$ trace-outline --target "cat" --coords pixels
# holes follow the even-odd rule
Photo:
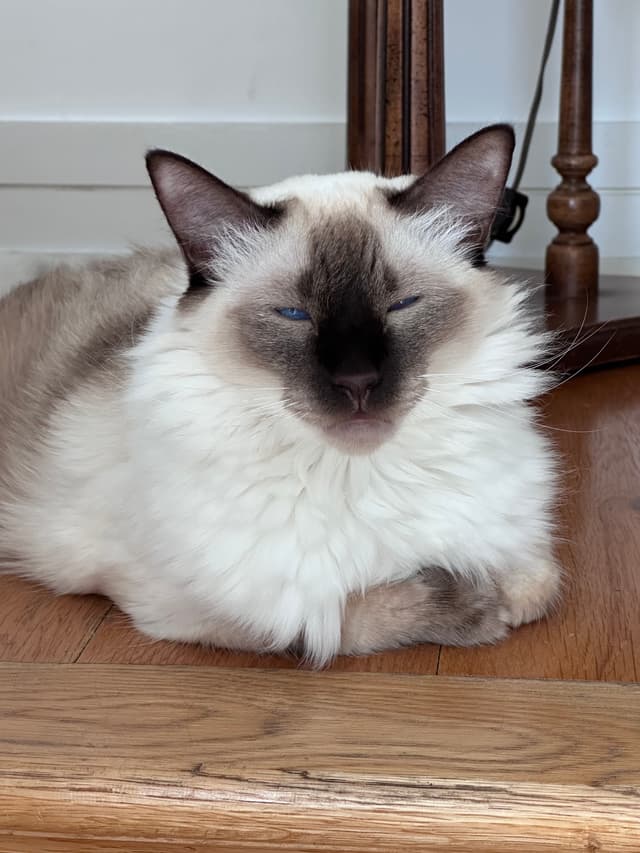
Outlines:
[[[180,248],[52,271],[19,287],[0,300],[0,556],[6,569],[40,581],[59,593],[101,593],[110,597],[151,637],[265,652],[294,650],[318,667],[339,654],[360,654],[426,641],[460,645],[497,642],[514,626],[541,617],[555,600],[561,576],[553,554],[554,455],[529,402],[547,387],[548,377],[536,368],[549,342],[526,315],[524,288],[479,263],[511,164],[515,136],[508,125],[493,125],[464,140],[423,177],[385,178],[362,172],[292,178],[248,193],[238,191],[178,154],[153,149],[146,157],[153,188]]]

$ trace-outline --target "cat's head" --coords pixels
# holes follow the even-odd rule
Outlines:
[[[474,268],[485,247],[510,166],[514,140],[510,127],[496,124],[465,140],[423,177],[387,179],[359,172],[289,179],[273,187],[246,194],[233,189],[192,162],[169,152],[151,151],[146,161],[157,196],[187,262],[191,283],[179,306],[211,359],[211,370],[245,394],[267,390],[281,405],[282,417],[293,417],[323,440],[349,453],[371,452],[393,434],[408,412],[424,397],[432,364],[463,356],[476,332],[480,272]]]

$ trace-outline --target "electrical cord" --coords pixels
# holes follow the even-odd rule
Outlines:
[[[524,136],[514,180],[512,186],[505,188],[502,202],[494,221],[491,233],[491,243],[495,240],[506,243],[510,243],[524,221],[525,213],[529,198],[518,190],[520,185],[526,165],[543,91],[544,77],[555,34],[560,4],[560,0],[552,0],[547,28],[540,66],[535,89],[530,107]]]

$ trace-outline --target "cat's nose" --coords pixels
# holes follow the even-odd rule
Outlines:
[[[341,391],[360,408],[366,404],[371,390],[377,386],[380,382],[380,372],[373,370],[361,372],[338,374],[333,377],[333,385]]]

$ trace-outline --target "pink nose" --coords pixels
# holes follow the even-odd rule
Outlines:
[[[380,374],[376,371],[372,370],[358,373],[344,374],[338,374],[333,377],[333,385],[338,388],[353,402],[360,407],[365,404],[369,396],[370,392],[380,381]]]

